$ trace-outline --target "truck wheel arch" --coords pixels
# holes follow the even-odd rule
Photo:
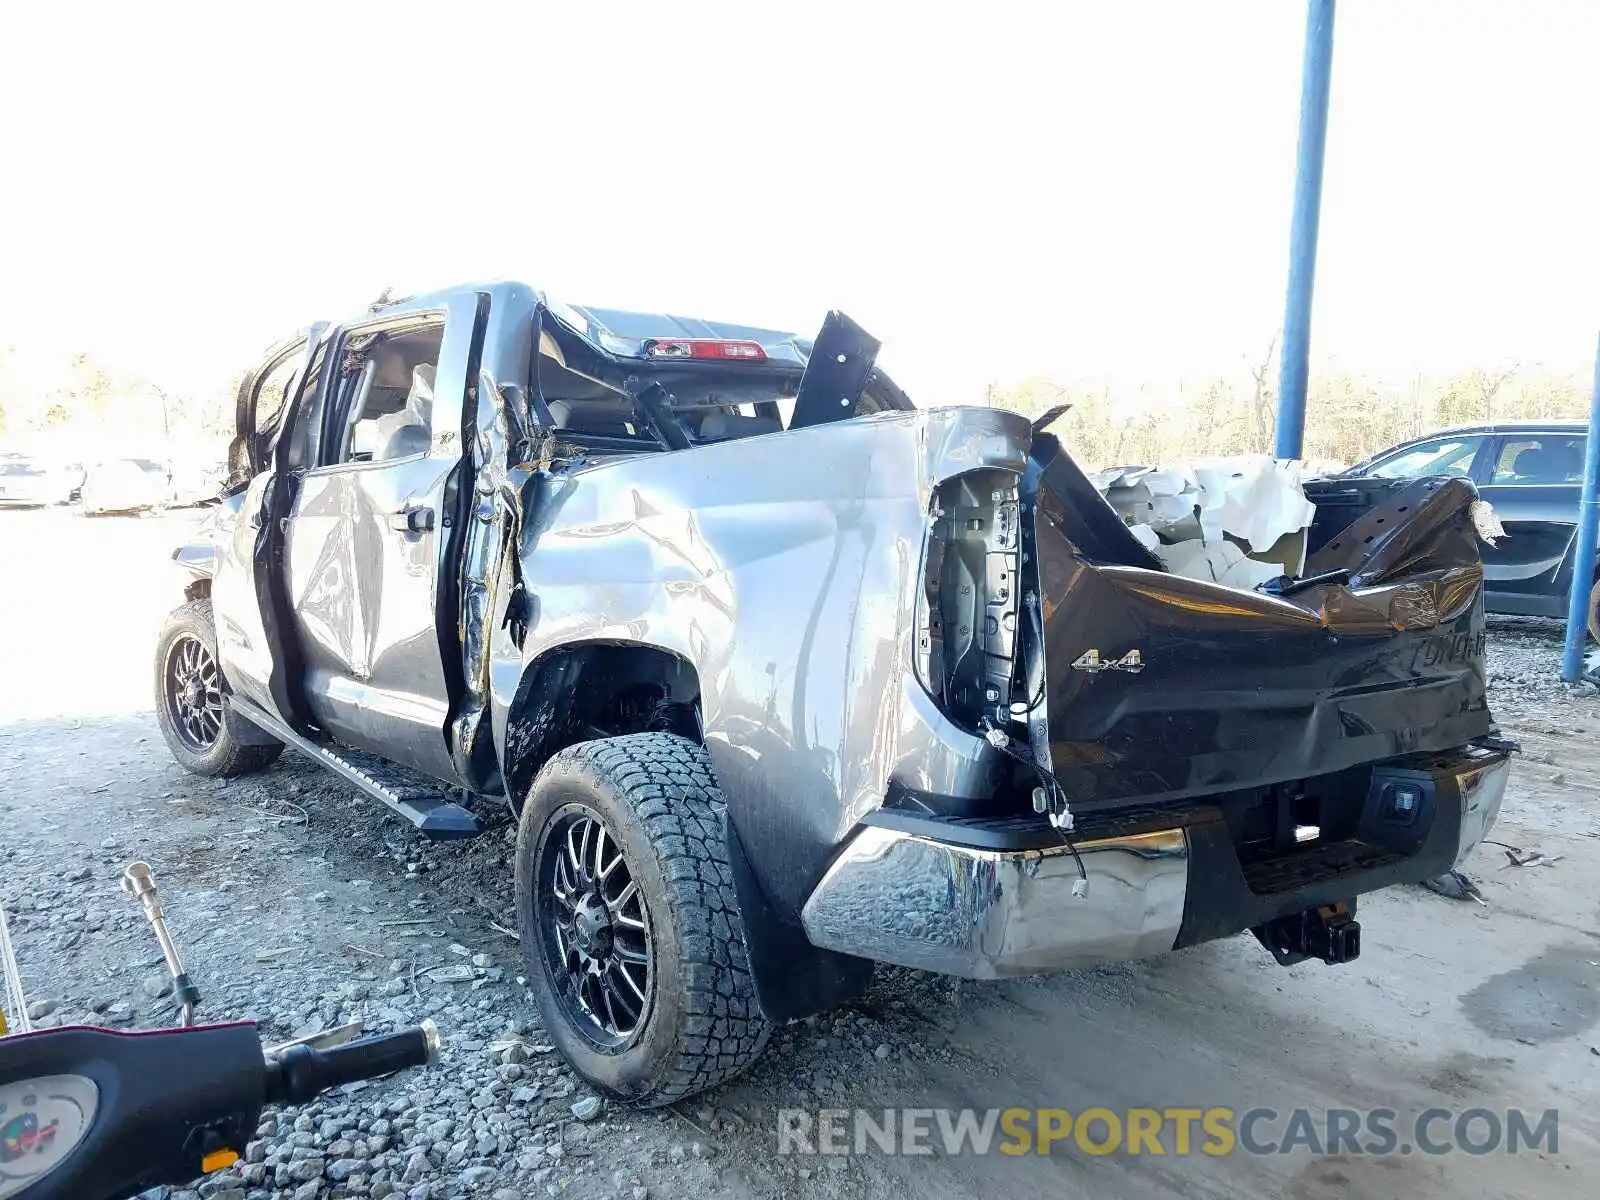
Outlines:
[[[699,677],[692,664],[669,650],[649,644],[605,641],[567,643],[548,649],[524,665],[514,699],[508,708],[502,754],[502,773],[509,803],[518,810],[536,774],[549,758],[564,747],[601,736],[615,736],[658,729],[703,741],[698,727]]]
[[[705,744],[700,722],[700,679],[692,663],[660,645],[611,642],[567,643],[547,650],[525,664],[506,722],[502,761],[507,800],[518,813],[538,771],[558,751],[582,741],[659,729]],[[788,921],[771,901],[750,862],[732,820],[725,820],[726,848],[746,928],[752,970],[762,1011],[772,1020],[793,1020],[838,1006],[863,992],[872,978],[872,962],[812,946],[800,925]],[[641,712],[639,701],[652,689],[659,691],[668,711]],[[628,719],[644,716],[645,723],[628,728]]]

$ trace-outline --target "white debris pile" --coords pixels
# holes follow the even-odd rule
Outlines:
[[[1095,473],[1093,482],[1143,545],[1153,551],[1174,574],[1246,589],[1282,575],[1297,576],[1304,570],[1306,535],[1316,509],[1302,491],[1303,464],[1260,455],[1199,460],[1183,466],[1116,468]]]

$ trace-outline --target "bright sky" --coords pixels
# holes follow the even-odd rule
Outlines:
[[[1294,0],[916,5],[750,2],[722,5],[397,3],[78,4],[60,0],[8,12],[0,93],[7,128],[0,205],[0,342],[80,345],[178,386],[210,387],[297,326],[360,309],[387,284],[409,291],[479,278],[518,277],[566,299],[814,330],[827,307],[841,307],[886,341],[883,362],[924,401],[976,398],[985,382],[1026,377],[1154,379],[1236,368],[1280,328],[1305,9]],[[1338,15],[1313,357],[1363,371],[1449,369],[1501,360],[1585,364],[1600,320],[1599,6],[1583,0],[1345,0]]]

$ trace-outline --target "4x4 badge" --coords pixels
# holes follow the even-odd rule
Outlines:
[[[1072,665],[1073,669],[1093,673],[1097,673],[1104,670],[1117,670],[1137,674],[1145,668],[1140,650],[1136,649],[1129,650],[1119,658],[1102,658],[1098,649],[1091,649],[1084,652]]]

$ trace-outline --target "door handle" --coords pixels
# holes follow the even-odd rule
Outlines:
[[[389,516],[389,525],[392,530],[408,534],[416,534],[433,530],[435,525],[435,513],[432,507],[424,505],[409,505]]]

